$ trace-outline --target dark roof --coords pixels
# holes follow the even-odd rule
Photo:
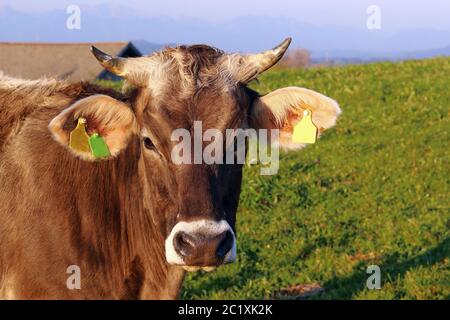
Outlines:
[[[110,42],[88,43],[31,43],[9,42],[0,42],[0,71],[3,71],[6,75],[28,79],[36,79],[45,76],[61,78],[66,78],[73,81],[84,80],[92,80],[96,78],[101,74],[105,75],[102,67],[90,52],[90,46],[94,45],[101,50],[113,55],[121,56],[125,57],[130,56],[134,57],[143,55],[131,42]]]

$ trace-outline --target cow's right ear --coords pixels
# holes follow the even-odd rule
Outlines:
[[[96,133],[103,139],[109,150],[109,156],[103,156],[102,159],[116,156],[125,148],[131,136],[138,132],[136,119],[134,113],[128,105],[109,96],[103,95],[95,95],[79,100],[56,116],[49,124],[49,128],[55,140],[67,148],[76,155],[86,160],[93,161],[98,159],[89,148],[75,148],[71,147],[70,138],[71,134],[77,127],[79,119],[86,119],[85,125],[87,137],[94,135]]]
[[[324,131],[334,126],[341,112],[341,110],[337,102],[330,98],[324,95],[309,89],[297,87],[287,87],[272,91],[264,96],[258,98],[253,102],[249,123],[252,128],[270,130],[275,129],[279,129],[279,137],[277,143],[286,150],[295,150],[304,147],[305,143],[294,142],[293,137],[295,128],[307,113],[311,114],[313,124],[317,129],[317,137]],[[306,110],[310,111],[305,114]]]

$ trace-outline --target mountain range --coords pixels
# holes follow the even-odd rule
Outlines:
[[[415,58],[424,58],[436,55],[450,55],[450,31],[430,28],[404,30],[396,33],[388,30],[368,30],[363,24],[360,28],[340,26],[319,26],[291,18],[259,16],[241,16],[226,21],[214,22],[204,20],[158,16],[145,16],[127,6],[103,5],[81,7],[81,28],[72,30],[66,28],[66,21],[69,15],[65,10],[53,10],[37,14],[18,11],[8,6],[0,6],[0,41],[23,42],[33,41],[38,42],[74,42],[139,40],[142,46],[147,47],[151,51],[167,43],[204,43],[218,47],[227,51],[253,52],[268,49],[290,35],[294,40],[292,46],[306,48],[312,52],[312,58],[316,60],[338,59],[365,60]]]

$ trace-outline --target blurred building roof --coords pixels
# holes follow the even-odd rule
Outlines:
[[[106,71],[103,68],[94,57],[90,51],[90,46],[94,45],[101,50],[109,54],[124,57],[135,57],[143,55],[131,42],[110,42],[88,43],[42,43],[4,42],[0,42],[0,71],[2,71],[7,75],[27,79],[36,79],[44,76],[55,77],[61,79],[67,79],[72,81],[87,80],[92,80],[97,78],[117,80],[117,77]]]

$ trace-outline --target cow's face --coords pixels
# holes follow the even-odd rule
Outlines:
[[[313,119],[320,132],[333,125],[340,110],[334,101],[320,94],[306,89],[296,88],[280,89],[262,97],[246,87],[246,84],[278,61],[291,42],[288,38],[280,46],[258,55],[241,56],[237,54],[229,55],[208,46],[193,46],[168,49],[148,57],[123,59],[113,58],[94,48],[93,52],[96,57],[108,70],[124,77],[128,84],[135,87],[133,105],[129,106],[110,97],[97,95],[80,100],[53,120],[50,127],[59,142],[68,144],[67,132],[63,132],[66,118],[88,117],[92,113],[99,126],[99,131],[111,151],[111,156],[117,155],[132,139],[139,139],[139,162],[143,193],[144,207],[151,208],[153,221],[164,234],[166,258],[168,263],[182,266],[191,271],[202,268],[208,270],[222,264],[234,261],[236,254],[236,235],[235,224],[242,177],[242,163],[236,159],[236,129],[253,128],[257,129],[280,130],[279,141],[270,141],[292,149],[303,147],[291,141],[293,127],[302,117],[305,106],[313,112]],[[75,151],[85,159],[92,160],[92,154]]]
[[[212,79],[210,85],[203,87],[183,88],[183,81],[168,84],[164,99],[156,99],[149,94],[143,111],[141,129],[142,153],[148,178],[148,183],[152,192],[159,192],[161,200],[168,204],[157,209],[163,211],[155,214],[160,230],[164,230],[166,257],[169,263],[186,266],[188,270],[194,270],[198,267],[210,268],[217,265],[234,261],[236,253],[236,242],[235,219],[241,185],[242,165],[236,162],[226,163],[226,150],[233,147],[226,138],[227,129],[237,129],[246,127],[248,122],[247,115],[251,99],[242,85],[226,88],[220,79]],[[217,157],[223,161],[209,163],[203,156],[211,147],[216,147]],[[216,140],[207,138],[207,134],[212,128],[223,138]],[[183,93],[183,90],[192,90],[192,94]]]

